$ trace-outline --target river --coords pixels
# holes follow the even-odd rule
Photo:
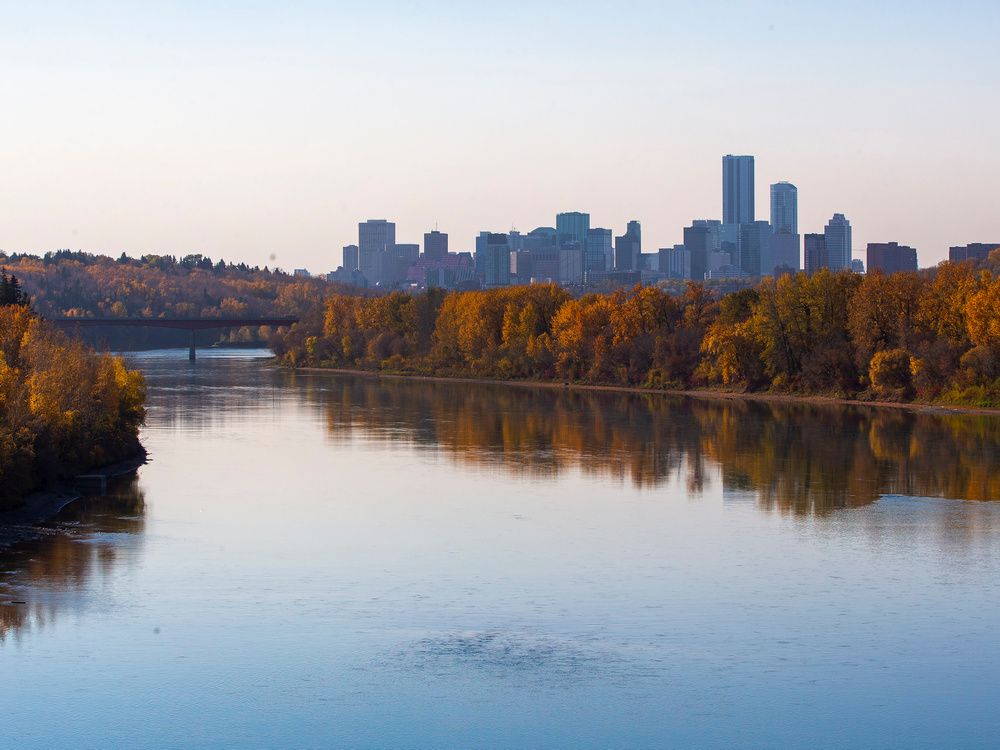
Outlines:
[[[194,365],[174,351],[132,355],[149,379],[149,415],[142,437],[151,457],[135,478],[67,508],[44,538],[0,555],[0,668],[4,677],[0,747],[575,747],[742,747],[989,748],[1000,738],[1000,533],[1000,496],[1000,419],[831,406],[770,404],[295,373],[265,367],[261,352],[204,352]]]

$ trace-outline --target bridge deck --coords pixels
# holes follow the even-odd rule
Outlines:
[[[63,329],[76,330],[80,328],[109,327],[142,327],[186,330],[190,332],[189,359],[193,362],[196,358],[196,331],[217,328],[260,326],[287,327],[297,323],[299,319],[292,317],[248,318],[112,318],[62,317],[49,320]]]
[[[298,318],[290,317],[250,318],[131,318],[62,317],[49,319],[53,323],[64,328],[115,326],[163,328],[182,330],[205,330],[214,328],[271,326],[278,327],[287,327],[298,322]]]

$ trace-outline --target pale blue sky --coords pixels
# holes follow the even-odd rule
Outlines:
[[[721,215],[721,156],[727,152],[757,155],[757,218],[767,218],[768,183],[787,179],[800,187],[800,231],[818,231],[835,210],[852,219],[856,251],[869,241],[897,240],[917,246],[923,266],[944,258],[949,244],[1000,240],[998,118],[1000,4],[735,2],[553,2],[469,3],[447,2],[0,2],[0,248],[10,251],[69,247],[108,252],[196,253],[255,262],[326,271],[340,263],[340,246],[356,240],[356,223],[370,217],[395,219],[399,241],[416,241],[437,222],[456,250],[470,249],[477,231],[552,225],[557,210],[589,210],[593,224],[621,231],[629,218],[642,220],[646,252],[678,242],[688,220]]]

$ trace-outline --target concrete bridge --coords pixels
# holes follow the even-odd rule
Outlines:
[[[221,328],[270,326],[275,327],[289,327],[299,320],[294,317],[247,318],[156,318],[62,317],[49,319],[50,322],[66,330],[75,330],[81,328],[112,327],[137,327],[164,328],[190,331],[189,359],[193,362],[196,358],[196,331]]]

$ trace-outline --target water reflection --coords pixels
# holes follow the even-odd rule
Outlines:
[[[640,487],[659,487],[681,474],[690,492],[701,493],[712,466],[720,467],[725,489],[754,492],[763,508],[798,514],[827,514],[839,508],[864,506],[887,494],[978,500],[1000,500],[1000,474],[991,469],[1000,463],[1000,419],[986,416],[936,414],[832,405],[734,401],[470,384],[332,377],[321,380],[309,377],[298,383],[311,401],[323,405],[330,439],[345,442],[359,435],[368,440],[407,441],[418,447],[440,451],[456,462],[534,478],[553,478],[570,469],[627,480]]]
[[[88,591],[96,580],[109,578],[124,558],[132,559],[145,527],[145,499],[137,478],[131,477],[112,482],[107,495],[86,497],[70,505],[41,530],[42,538],[22,543],[0,554],[0,641],[29,628],[42,628],[53,622],[62,611],[82,611],[91,601]]]
[[[6,743],[16,747],[140,746],[199,746],[642,747],[987,747],[997,732],[995,603],[1000,592],[1000,504],[936,501],[902,495],[996,498],[997,421],[805,405],[755,404],[472,384],[379,380],[277,370],[248,359],[188,361],[181,351],[173,360],[140,361],[150,383],[150,419],[142,437],[152,456],[138,485],[69,509],[56,526],[69,536],[45,539],[0,560],[0,597],[3,620],[2,669],[17,679],[4,704]],[[790,707],[796,721],[775,721],[774,706]]]

